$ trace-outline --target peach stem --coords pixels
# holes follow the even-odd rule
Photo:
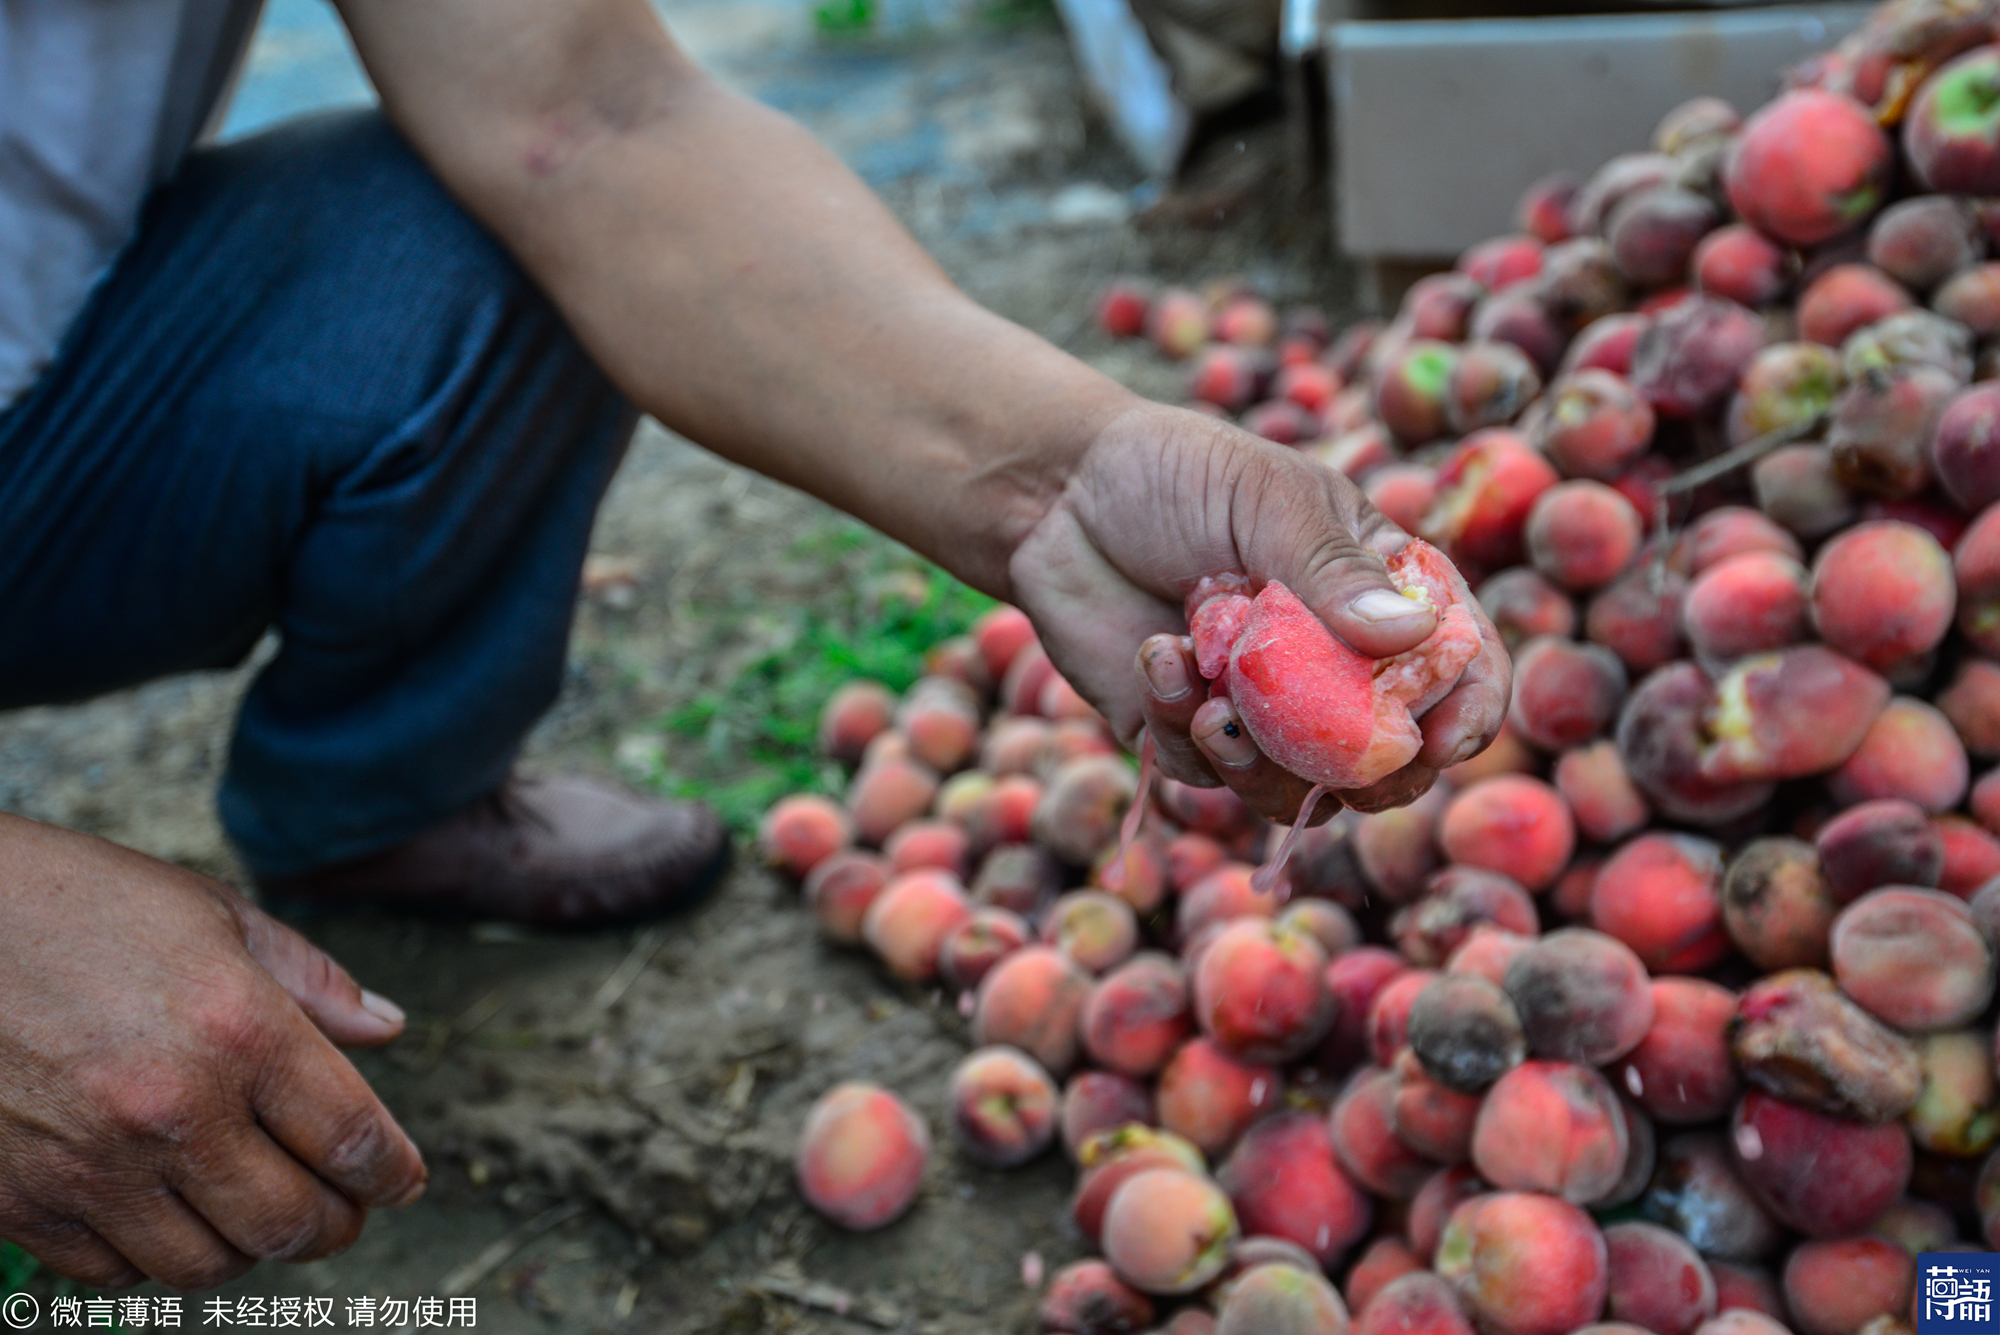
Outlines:
[[[1316,785],[1306,794],[1296,819],[1273,856],[1253,874],[1251,884],[1253,891],[1260,896],[1270,893],[1280,877],[1296,843],[1306,829],[1319,799],[1329,791],[1327,785]]]

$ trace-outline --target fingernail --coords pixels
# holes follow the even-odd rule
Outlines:
[[[1450,760],[1447,764],[1447,768],[1471,759],[1483,749],[1482,739],[1475,735],[1464,739],[1455,750]]]
[[[1259,754],[1256,746],[1233,709],[1217,714],[1214,721],[1199,734],[1200,739],[1211,755],[1220,762],[1238,768],[1246,767],[1253,763]]]
[[[390,1000],[370,990],[363,989],[361,993],[361,1001],[363,1008],[373,1015],[391,1025],[402,1025],[407,1017],[403,1010]]]
[[[1152,647],[1144,658],[1144,670],[1155,698],[1166,703],[1176,702],[1187,697],[1193,691],[1188,682],[1185,662],[1178,648],[1169,641]]]
[[[1372,622],[1386,622],[1423,614],[1428,610],[1425,604],[1389,590],[1375,589],[1361,595],[1350,603],[1349,610],[1360,619]]]

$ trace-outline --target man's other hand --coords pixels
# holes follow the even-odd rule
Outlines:
[[[396,1007],[362,989],[325,954],[213,881],[91,837],[0,815],[0,1233],[61,1274],[93,1286],[114,1287],[152,1277],[181,1289],[214,1286],[265,1258],[304,1260],[338,1252],[357,1236],[368,1208],[407,1203],[421,1193],[427,1174],[418,1151],[337,1046],[389,1042],[403,1027]]]

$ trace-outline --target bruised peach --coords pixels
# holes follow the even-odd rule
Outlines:
[[[1410,970],[1408,964],[1394,952],[1380,947],[1363,945],[1332,960],[1324,974],[1328,993],[1333,997],[1335,1017],[1317,1055],[1318,1062],[1336,1074],[1346,1072],[1369,1057],[1369,1017],[1375,999],[1391,981]]]
[[[1513,563],[1519,556],[1530,513],[1540,495],[1558,482],[1556,472],[1519,432],[1496,428],[1473,433],[1460,443],[1438,471],[1438,498],[1422,523],[1420,534],[1459,561],[1495,568]]]
[[[1346,912],[1344,906],[1365,904],[1368,888],[1352,837],[1362,817],[1352,812],[1336,814],[1333,819],[1299,834],[1285,869],[1285,879],[1290,881],[1292,894],[1305,902]],[[1326,920],[1310,924],[1310,930],[1328,946],[1330,956],[1341,952],[1358,942],[1358,933],[1353,940],[1345,940],[1345,927]],[[1280,834],[1272,832],[1281,844],[1291,831]]]
[[[1045,946],[1029,946],[1009,954],[990,970],[979,986],[972,1021],[973,1039],[982,1045],[1005,1045],[1020,1048],[1056,1075],[1066,1074],[1076,1063],[1079,1045],[1078,1022],[1091,990],[1090,977],[1059,951]]]
[[[1460,1204],[1491,1189],[1469,1164],[1461,1164],[1435,1171],[1410,1201],[1406,1229],[1410,1247],[1418,1264],[1427,1264],[1433,1259],[1447,1220]]]
[[[1194,1145],[1170,1131],[1135,1123],[1129,1123],[1087,1137],[1077,1150],[1079,1173],[1070,1212],[1084,1238],[1094,1246],[1098,1243],[1104,1212],[1117,1188],[1132,1176],[1156,1168],[1174,1169],[1201,1176],[1207,1172],[1206,1160]]]
[[[1059,1094],[1049,1074],[1027,1054],[1007,1046],[987,1046],[970,1053],[952,1073],[948,1094],[952,1124],[962,1149],[976,1162],[989,1167],[1012,1167],[1035,1157],[1054,1144],[1058,1129]]]
[[[1557,585],[1580,593],[1607,585],[1631,565],[1638,552],[1642,525],[1637,511],[1623,495],[1601,483],[1586,479],[1559,483],[1540,494],[1530,510],[1523,534],[1533,566]]]
[[[891,726],[896,699],[886,687],[871,681],[854,681],[843,685],[830,696],[820,715],[818,745],[823,754],[846,764],[858,764],[869,741]]]
[[[1250,734],[1265,754],[1288,770],[1334,789],[1366,788],[1413,760],[1423,741],[1414,719],[1449,692],[1481,647],[1464,581],[1437,550],[1414,540],[1388,560],[1388,574],[1400,590],[1437,611],[1437,628],[1412,650],[1379,662],[1346,647],[1283,583],[1269,582],[1253,601],[1238,593],[1202,589],[1190,596],[1190,616],[1202,674],[1223,684]]]
[[[1516,235],[1497,237],[1472,245],[1460,257],[1456,266],[1458,271],[1471,277],[1489,291],[1497,291],[1534,277],[1542,268],[1543,243],[1533,236]]]
[[[1909,288],[1926,291],[1982,257],[1975,213],[1964,200],[1945,195],[1926,195],[1903,200],[1884,209],[1874,220],[1867,235],[1869,261]]]
[[[1155,802],[1162,813],[1185,830],[1205,835],[1226,844],[1257,825],[1259,820],[1241,798],[1227,788],[1200,788],[1170,780],[1159,780],[1155,790]]]
[[[1737,783],[1810,776],[1834,768],[1857,751],[1888,701],[1888,683],[1851,660],[1818,645],[1804,645],[1742,659],[1718,680],[1699,722],[1707,740],[1700,750],[1699,770],[1704,779],[1718,783]]]
[[[1963,900],[1935,891],[1889,886],[1864,895],[1845,908],[1834,922],[1831,939],[1832,970],[1843,991],[1876,1017],[1904,1031],[1960,1028],[1984,1011],[1994,992],[1994,952]]]
[[[1630,947],[1648,968],[1666,972],[1689,972],[1708,967],[1722,958],[1729,945],[1721,913],[1720,890],[1722,863],[1719,849],[1711,842],[1693,836],[1655,833],[1638,836],[1622,847],[1603,867],[1593,887],[1590,912],[1593,927]]]
[[[1988,262],[1967,267],[1943,282],[1932,296],[1932,310],[1967,327],[1977,337],[1985,339],[2000,331],[2000,263]]]
[[[1536,422],[1535,442],[1568,477],[1610,481],[1618,476],[1645,451],[1652,439],[1655,421],[1653,410],[1623,377],[1605,369],[1589,368],[1567,374],[1551,386],[1545,414]]]
[[[1618,155],[1603,164],[1588,180],[1573,199],[1569,216],[1570,229],[1576,234],[1601,233],[1609,216],[1623,200],[1637,193],[1671,183],[1679,177],[1679,165],[1670,155],[1658,152],[1637,152]]]
[[[1404,903],[1420,894],[1426,879],[1437,866],[1435,838],[1439,818],[1451,796],[1441,784],[1410,805],[1363,816],[1355,824],[1353,838],[1355,855],[1362,873],[1377,892],[1393,903]]]
[[[1647,1219],[1671,1228],[1708,1257],[1752,1261],[1776,1249],[1785,1233],[1736,1169],[1723,1135],[1712,1131],[1691,1131],[1672,1136],[1660,1147],[1656,1171],[1638,1206]],[[1718,1293],[1718,1308],[1724,1304]]]
[[[1337,1161],[1326,1119],[1313,1113],[1291,1112],[1270,1117],[1249,1128],[1216,1173],[1216,1182],[1228,1195],[1245,1232],[1287,1239],[1305,1249],[1321,1267],[1332,1267],[1368,1230],[1373,1213],[1370,1199],[1346,1174]]]
[[[1281,929],[1302,932],[1316,941],[1329,960],[1356,947],[1361,942],[1361,929],[1351,914],[1339,904],[1326,899],[1303,898],[1295,900],[1277,916],[1277,924]]]
[[[2000,1110],[1991,1042],[1986,1034],[1968,1029],[1924,1035],[1916,1041],[1924,1070],[1922,1092],[1905,1119],[1916,1147],[1934,1154],[1969,1157],[1985,1154],[2000,1137]]]
[[[1724,180],[1731,205],[1744,220],[1780,242],[1795,246],[1813,246],[1857,225],[1878,207],[1889,179],[1892,147],[1865,108],[1851,98],[1817,89],[1796,89],[1781,96],[1748,119],[1728,164]]]
[[[1715,205],[1706,196],[1680,186],[1663,186],[1628,196],[1608,218],[1606,237],[1621,273],[1638,288],[1658,288],[1685,281],[1696,246],[1720,221]]]
[[[1438,832],[1439,845],[1449,860],[1462,865],[1496,871],[1531,890],[1549,885],[1567,864],[1575,843],[1574,825],[1566,804],[1549,785],[1527,776],[1507,775],[1480,782],[1456,795],[1444,809]]]
[[[884,843],[883,854],[894,874],[930,868],[944,870],[962,877],[968,870],[968,839],[961,827],[942,820],[914,820],[898,828]]]
[[[1571,810],[1578,830],[1590,842],[1611,844],[1642,828],[1650,818],[1649,808],[1632,779],[1614,742],[1602,740],[1567,750],[1558,758],[1553,775],[1554,785]]]
[[[1221,1272],[1240,1229],[1226,1195],[1212,1182],[1176,1169],[1153,1169],[1125,1180],[1112,1197],[1103,1219],[1102,1242],[1106,1259],[1121,1279],[1144,1292],[1167,1295],[1193,1292]]]
[[[1374,385],[1374,405],[1376,415],[1405,446],[1421,446],[1444,435],[1447,428],[1446,400],[1449,382],[1460,353],[1454,345],[1433,339],[1416,338],[1378,369]]]
[[[1952,59],[1924,81],[1903,123],[1904,146],[1913,172],[1930,190],[1987,196],[2000,187],[2000,132],[1996,132],[1992,109],[2000,82],[2000,62],[1993,51],[1983,46]],[[1990,27],[1975,41],[1989,41]]]
[[[1408,322],[1415,339],[1462,343],[1468,331],[1471,312],[1486,289],[1477,279],[1465,273],[1451,272],[1429,275],[1416,281],[1404,295],[1398,313]]]
[[[1607,1313],[1612,1318],[1661,1335],[1689,1335],[1715,1313],[1717,1297],[1714,1279],[1702,1258],[1684,1238],[1653,1223],[1624,1222],[1606,1226],[1604,1233],[1608,1264]]]
[[[1208,303],[1195,293],[1171,287],[1157,295],[1147,313],[1144,335],[1163,353],[1177,360],[1191,355],[1207,342],[1212,331]]]
[[[1068,893],[1055,900],[1042,924],[1042,938],[1091,974],[1101,974],[1123,962],[1138,947],[1139,931],[1136,916],[1126,902],[1102,891],[1083,890]]]
[[[1055,774],[1034,809],[1031,825],[1036,841],[1072,865],[1088,865],[1099,850],[1116,838],[1120,821],[1136,795],[1136,778],[1128,765],[1116,756],[1087,756],[1067,763]]]
[[[1639,338],[1652,322],[1650,317],[1631,312],[1603,314],[1584,326],[1566,350],[1561,365],[1562,374],[1569,377],[1591,369],[1606,370],[1623,378],[1629,375],[1633,353]]]
[[[1802,1335],[1857,1335],[1872,1317],[1884,1315],[1900,1318],[1909,1312],[1915,1272],[1915,1258],[1902,1248],[1884,1240],[1864,1237],[1803,1243],[1788,1259],[1783,1274],[1784,1299],[1795,1329]]]
[[[807,1117],[794,1167],[801,1192],[809,1204],[840,1226],[859,1231],[882,1227],[903,1214],[916,1199],[930,1154],[930,1136],[924,1122],[895,1095],[873,1084],[850,1082],[836,1086],[816,1102]]]
[[[1910,1041],[1887,1028],[1837,989],[1832,978],[1815,970],[1794,969],[1766,976],[1744,991],[1730,1027],[1731,1051],[1746,1082],[1828,1115],[1881,1123],[1900,1116],[1914,1104],[1921,1088],[1921,1064]]]
[[[829,798],[814,794],[796,794],[780,799],[766,814],[759,828],[760,845],[767,862],[795,878],[803,878],[827,858],[845,849],[853,841],[854,823],[847,813]]]
[[[1960,508],[1973,513],[2000,499],[2000,385],[1987,380],[1964,390],[1951,400],[1940,417],[1931,444],[1931,465],[1941,485]]]
[[[1376,1065],[1386,1067],[1392,1064],[1396,1055],[1407,1044],[1409,1019],[1417,997],[1437,974],[1436,970],[1425,968],[1406,971],[1391,979],[1376,992],[1370,1004],[1367,1019],[1367,1054]]]
[[[1642,1041],[1655,1017],[1653,997],[1648,989],[1645,968],[1630,948],[1600,931],[1561,929],[1527,945],[1508,967],[1503,986],[1518,1016],[1528,1049],[1537,1056],[1603,1065],[1628,1053]]]
[[[1719,297],[1696,294],[1657,315],[1635,344],[1629,378],[1636,391],[1664,418],[1696,417],[1723,402],[1766,340],[1762,322],[1750,309]]]
[[[1328,1123],[1336,1155],[1346,1172],[1370,1191],[1393,1199],[1408,1199],[1437,1167],[1397,1138],[1394,1131],[1394,1104],[1398,1082],[1392,1072],[1370,1067],[1358,1073],[1345,1087],[1330,1113]]]
[[[1431,1077],[1410,1047],[1398,1053],[1393,1070],[1396,1083],[1391,1109],[1391,1129],[1398,1140],[1432,1163],[1456,1164],[1468,1160],[1472,1133],[1481,1100],[1477,1094],[1455,1091]]]
[[[1538,370],[1523,351],[1510,343],[1472,342],[1461,349],[1447,379],[1444,400],[1445,421],[1452,432],[1461,434],[1485,427],[1503,426],[1515,420],[1540,391],[1542,382]]]
[[[1074,1161],[1080,1158],[1081,1147],[1092,1138],[1131,1124],[1149,1125],[1154,1119],[1153,1101],[1150,1088],[1138,1079],[1111,1072],[1086,1070],[1071,1077],[1062,1092],[1059,1115],[1059,1134],[1067,1155]]]
[[[1450,972],[1428,979],[1411,1006],[1407,1037],[1422,1072],[1449,1090],[1469,1095],[1483,1090],[1527,1056],[1527,1042],[1520,1013],[1506,992],[1483,976]],[[1410,1142],[1442,1163],[1456,1157],[1431,1152],[1435,1147]]]
[[[914,759],[889,758],[863,764],[848,789],[847,808],[860,839],[878,846],[899,827],[928,811],[939,787],[939,775],[928,766]]]
[[[1957,598],[1949,556],[1932,536],[1913,525],[1893,521],[1864,523],[1835,536],[1820,551],[1813,565],[1813,620],[1820,635],[1832,648],[1879,671],[1936,646],[1950,628]]]
[[[1176,907],[1176,930],[1183,943],[1196,939],[1207,928],[1246,916],[1274,918],[1283,902],[1282,886],[1260,892],[1253,883],[1254,868],[1245,863],[1225,862],[1222,866],[1197,882],[1184,893]]]
[[[1704,570],[1691,585],[1682,608],[1687,637],[1698,658],[1707,663],[1725,663],[1745,655],[1779,649],[1802,640],[1808,619],[1807,571],[1789,557],[1769,552],[1750,552],[1731,557]]]
[[[1603,1308],[1609,1279],[1605,1240],[1590,1217],[1570,1202],[1539,1193],[1503,1191],[1465,1201],[1452,1215],[1437,1251],[1436,1272],[1452,1286],[1481,1327],[1501,1335],[1564,1335],[1595,1320]]]
[[[1474,975],[1498,985],[1503,982],[1506,969],[1533,938],[1488,924],[1482,924],[1474,927],[1457,949],[1447,958],[1445,969],[1447,973]]]
[[[1857,513],[1857,499],[1838,478],[1831,452],[1822,444],[1805,443],[1780,447],[1756,462],[1751,471],[1752,486],[1759,507],[1790,532],[1807,539],[1820,538],[1852,523]]]
[[[1472,1161],[1483,1179],[1504,1190],[1545,1191],[1577,1203],[1596,1201],[1619,1183],[1630,1147],[1627,1126],[1613,1090],[1594,1069],[1569,1063],[1533,1060],[1512,1068],[1490,1088],[1478,1114],[1472,1145]]]
[[[1300,1056],[1317,1044],[1332,1022],[1334,1002],[1325,985],[1326,954],[1309,934],[1261,918],[1230,923],[1202,955],[1193,977],[1194,1013],[1204,1032],[1227,1051],[1246,1060],[1264,1064],[1281,1064]]]
[[[1935,707],[1910,697],[1896,697],[1877,716],[1857,750],[1828,777],[1829,792],[1843,804],[1898,798],[1912,802],[1935,814],[1956,806],[1966,793],[1970,767],[1963,748],[1948,720]]]
[[[847,850],[828,857],[815,866],[804,882],[803,895],[827,938],[843,944],[859,944],[862,940],[862,926],[866,913],[891,878],[885,860],[859,850]]]
[[[999,961],[1033,940],[1033,930],[1019,914],[1003,908],[984,906],[974,910],[972,916],[945,937],[939,953],[939,974],[949,984],[962,990],[974,989]]]
[[[1909,500],[1920,494],[1930,482],[1930,463],[1937,423],[1962,384],[1954,374],[1934,366],[1918,364],[1866,375],[1852,382],[1837,401],[1827,440],[1838,479],[1849,488],[1891,501]]]
[[[1625,1056],[1612,1076],[1654,1119],[1679,1125],[1711,1121],[1726,1114],[1740,1090],[1731,1059],[1727,1030],[1736,1010],[1737,998],[1728,989],[1699,978],[1669,977],[1651,981],[1652,1021],[1637,1045]]]
[[[1817,276],[1801,294],[1798,307],[1798,328],[1801,339],[1838,348],[1856,331],[1914,305],[1907,290],[1881,270],[1867,264],[1840,264]]]
[[[1781,297],[1787,288],[1797,264],[1791,254],[1751,227],[1737,222],[1706,233],[1691,256],[1691,266],[1696,285],[1705,292],[1754,308],[1766,306]]]
[[[1406,530],[1415,530],[1436,500],[1436,471],[1427,466],[1413,463],[1391,463],[1370,472],[1363,483],[1363,490],[1370,502],[1390,520]]]
[[[1062,870],[1051,855],[1034,845],[1023,843],[1005,843],[993,848],[981,861],[971,886],[971,895],[976,902],[1010,910],[1025,916],[1034,916],[1062,884]]]
[[[1390,923],[1390,933],[1407,959],[1425,967],[1441,964],[1460,946],[1474,927],[1486,922],[1528,936],[1538,929],[1533,900],[1519,883],[1502,873],[1469,866],[1451,866],[1433,876],[1423,897],[1396,912]]]
[[[1083,1043],[1092,1060],[1112,1070],[1139,1078],[1159,1071],[1192,1028],[1185,979],[1178,964],[1162,954],[1146,953],[1135,956],[1102,979],[1092,990],[1081,1017]]]
[[[1582,184],[1581,178],[1569,171],[1558,171],[1537,179],[1523,193],[1517,202],[1515,215],[1518,229],[1548,246],[1568,239],[1573,234],[1568,221],[1568,210]]]
[[[1151,1301],[1119,1280],[1108,1264],[1098,1260],[1083,1260],[1064,1267],[1052,1277],[1036,1308],[1040,1330],[1047,1332],[1065,1332],[1074,1335],[1114,1335],[1144,1331],[1152,1325],[1155,1313]]]
[[[1232,1281],[1220,1308],[1217,1335],[1346,1335],[1349,1329],[1348,1312],[1338,1294],[1322,1275],[1282,1263],[1257,1265]]]
[[[1693,663],[1679,662],[1660,668],[1640,682],[1628,696],[1617,727],[1617,745],[1633,781],[1661,814],[1673,819],[1702,824],[1721,823],[1747,815],[1769,801],[1773,787],[1763,780],[1712,779],[1706,772],[1701,744],[1704,717],[1712,702],[1714,689],[1708,678]]]
[[[1252,1123],[1281,1104],[1285,1088],[1280,1070],[1239,1060],[1208,1039],[1195,1039],[1181,1046],[1160,1073],[1155,1104],[1162,1126],[1186,1138],[1207,1154],[1217,1155],[1227,1151]]]
[[[897,978],[921,983],[936,976],[940,952],[947,937],[972,916],[973,910],[957,877],[948,872],[929,868],[893,877],[869,905],[862,921],[862,938]]]
[[[1602,646],[1542,635],[1522,646],[1515,656],[1514,692],[1509,719],[1527,740],[1548,750],[1560,750],[1589,741],[1614,723],[1625,693],[1626,671],[1617,656]]]
[[[1665,665],[1679,656],[1682,646],[1681,608],[1688,585],[1681,573],[1647,562],[1592,597],[1585,615],[1586,638],[1613,650],[1635,678]]]

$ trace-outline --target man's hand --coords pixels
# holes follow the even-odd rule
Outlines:
[[[1133,653],[1149,636],[1185,633],[1179,602],[1201,576],[1231,571],[1286,582],[1355,649],[1384,656],[1409,647],[1430,630],[1369,558],[1407,541],[1346,482],[1310,460],[1198,416],[1147,404],[1089,367],[964,297],[852,174],[794,124],[710,79],[677,49],[644,0],[336,0],[391,118],[451,189],[522,260],[608,374],[640,407],[704,446],[837,505],[1031,614],[1057,665],[1130,741],[1150,722],[1166,773],[1194,783],[1227,782],[1266,815],[1289,818],[1308,785],[1278,770],[1231,730],[1228,703],[1212,702],[1171,642],[1146,646],[1163,692],[1147,699],[1133,676]],[[1440,767],[1490,741],[1506,711],[1507,660],[1488,626],[1488,651],[1423,723],[1426,743],[1415,765],[1352,800],[1374,804],[1415,797]],[[1372,589],[1394,602],[1356,601]]]
[[[212,881],[97,839],[0,815],[0,1233],[63,1275],[96,1286],[123,1286],[149,1276],[181,1288],[207,1287],[240,1273],[260,1258],[308,1259],[333,1253],[353,1241],[369,1207],[404,1204],[421,1192],[426,1174],[419,1153],[336,1046],[386,1043],[403,1028],[400,1011],[362,989],[322,952]]]
[[[1182,600],[1203,576],[1229,572],[1284,582],[1350,646],[1378,658],[1409,649],[1435,628],[1434,614],[1393,590],[1381,560],[1410,540],[1343,477],[1295,451],[1274,446],[1199,414],[1149,405],[1129,410],[1106,427],[1079,460],[1063,493],[1015,552],[1009,571],[1016,599],[1035,621],[1053,661],[1107,716],[1123,742],[1135,748],[1142,728],[1152,731],[1161,768],[1168,776],[1207,787],[1226,783],[1266,817],[1289,821],[1311,785],[1261,754],[1226,699],[1210,699],[1187,638]],[[1510,663],[1494,629],[1474,603],[1485,647],[1454,691],[1420,720],[1425,742],[1415,762],[1352,800],[1372,807],[1410,800],[1428,788],[1437,771],[1486,747],[1505,719],[1510,689]]]

